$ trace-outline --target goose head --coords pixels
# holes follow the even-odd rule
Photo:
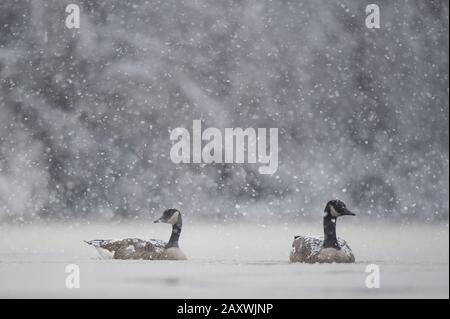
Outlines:
[[[327,203],[327,204],[324,211],[324,217],[335,219],[338,217],[347,215],[351,216],[355,216],[355,214],[348,209],[347,208],[344,202],[343,202],[339,200],[332,200]]]
[[[165,210],[160,218],[154,221],[154,223],[165,223],[173,225],[179,224],[179,223],[181,220],[181,213],[176,209],[169,209]]]

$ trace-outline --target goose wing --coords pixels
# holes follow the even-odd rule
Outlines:
[[[301,236],[296,236],[292,246],[290,257],[290,262],[313,263],[327,263],[331,262],[342,263],[354,263],[355,258],[350,247],[344,239],[338,238],[338,243],[341,249],[337,250],[333,248],[323,248],[323,237]]]
[[[355,258],[351,248],[350,247],[344,239],[338,238],[338,243],[341,248],[341,251],[346,258],[345,257],[343,262],[350,263],[351,263],[355,262]]]
[[[158,259],[164,251],[166,243],[160,240],[152,239],[147,240],[135,238],[126,238],[128,239],[114,240],[96,240],[86,241],[86,243],[95,247],[104,258],[105,254],[105,251],[109,252],[114,259]]]
[[[296,236],[292,245],[292,249],[290,255],[290,262],[294,263],[295,262],[312,263],[316,262],[315,257],[319,253],[323,243],[323,239],[319,237],[307,236]]]

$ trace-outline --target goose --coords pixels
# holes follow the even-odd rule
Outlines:
[[[96,248],[102,258],[124,259],[162,260],[184,260],[188,259],[180,249],[178,243],[182,228],[182,220],[181,213],[176,209],[166,209],[161,217],[153,223],[166,223],[172,225],[172,233],[168,243],[160,240],[152,239],[147,240],[135,238],[130,238],[119,240],[96,240],[84,241],[88,244]]]
[[[294,263],[298,262],[303,263],[351,263],[355,262],[355,258],[350,247],[348,245],[345,240],[336,237],[336,222],[338,217],[347,215],[354,216],[356,215],[349,210],[348,210],[343,202],[339,200],[330,200],[325,207],[323,218],[324,237],[296,236],[292,245],[292,249],[290,255],[290,262]]]

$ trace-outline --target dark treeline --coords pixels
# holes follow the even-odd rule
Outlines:
[[[74,1],[81,7],[81,29],[65,28],[65,7],[73,1],[43,0],[2,0],[0,4],[0,219],[67,218],[130,218],[155,214],[165,207],[175,206],[190,214],[223,219],[246,216],[273,217],[280,218],[320,214],[326,201],[333,197],[342,198],[363,215],[384,218],[420,218],[428,220],[448,219],[449,204],[448,1],[378,1],[381,11],[381,30],[368,30],[365,25],[365,3],[360,1],[272,1],[84,0]],[[258,165],[175,165],[170,160],[169,130],[180,126],[191,127],[193,119],[201,119],[207,127],[278,127],[280,132],[279,170],[272,176],[258,174]]]

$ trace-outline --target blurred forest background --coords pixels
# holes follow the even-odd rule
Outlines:
[[[381,29],[366,29],[366,1],[349,1],[137,0],[1,0],[0,5],[0,220],[27,221],[42,219],[105,219],[153,217],[166,207],[177,207],[193,218],[228,220],[251,218],[287,220],[300,217],[318,219],[327,200],[336,197],[345,201],[359,216],[428,221],[448,221],[449,203],[449,91],[448,87],[449,21],[449,1],[376,1],[381,10]],[[175,165],[170,160],[169,130],[181,126],[191,128],[193,119],[202,119],[205,127],[278,127],[280,132],[279,170],[272,176],[258,174],[258,165]],[[70,3],[79,4],[81,11],[81,29],[65,28],[65,6]]]

